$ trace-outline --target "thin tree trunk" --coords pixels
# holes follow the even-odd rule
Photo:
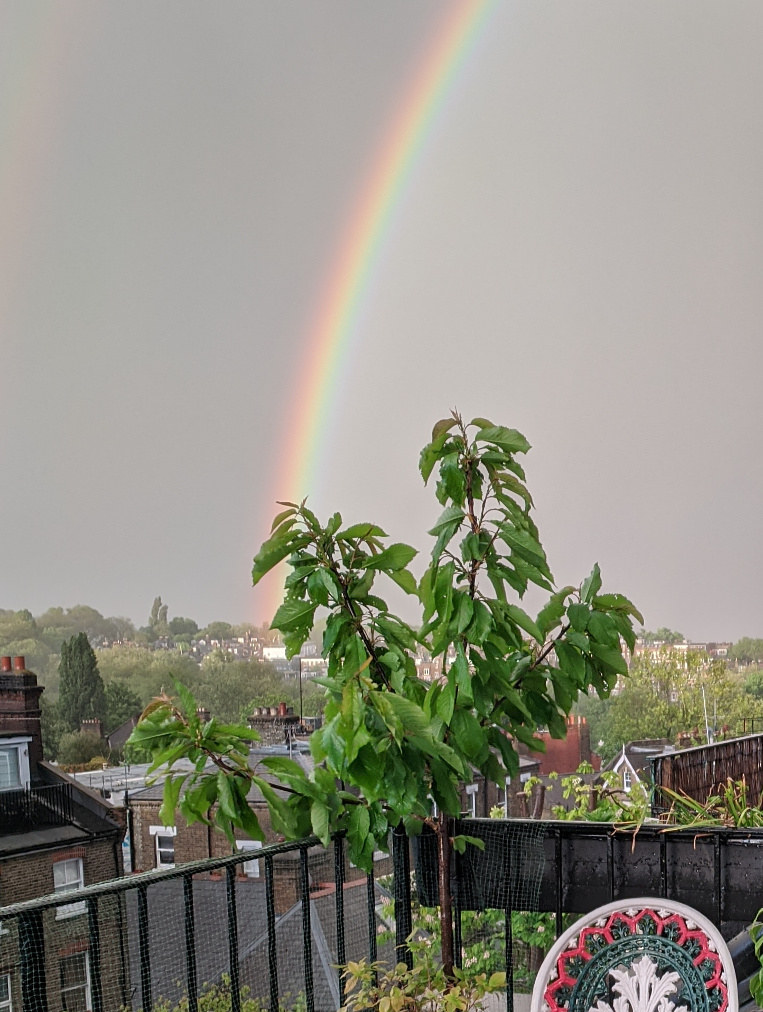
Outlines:
[[[450,827],[450,818],[441,812],[438,822],[439,893],[440,907],[441,942],[441,953],[443,969],[447,977],[453,977],[454,955],[452,908],[451,885],[451,848],[449,831]]]

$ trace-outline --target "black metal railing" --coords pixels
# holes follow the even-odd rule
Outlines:
[[[11,974],[14,1006],[26,1012],[59,1012],[63,989],[84,988],[79,1006],[102,1012],[137,1010],[204,1012],[210,1007],[238,1012],[282,1011],[333,1012],[343,1004],[342,964],[361,958],[413,964],[407,941],[414,927],[410,842],[401,828],[392,834],[392,884],[385,887],[374,875],[364,875],[348,863],[344,839],[337,837],[329,854],[312,838],[139,874],[1,908],[0,965]],[[529,910],[550,912],[559,935],[566,914],[584,913],[607,901],[646,895],[680,900],[704,912],[729,935],[748,922],[763,899],[763,830],[661,833],[659,827],[643,826],[637,835],[619,833],[609,824],[468,819],[455,824],[455,832],[484,838],[485,850],[471,847],[454,859],[453,889],[456,960],[461,964],[462,921],[470,910],[499,910],[508,976],[507,1007],[513,1009],[512,971],[515,946],[512,936],[512,913]],[[426,833],[415,847],[417,902],[424,908],[438,903],[436,854]],[[384,909],[394,906],[394,925],[385,921]],[[535,891],[530,895],[528,881],[534,877]],[[75,973],[87,967],[80,984]]]
[[[214,972],[232,1012],[242,1012],[247,997],[256,999],[253,1009],[268,1007],[274,1012],[292,1006],[303,1012],[330,1012],[342,1005],[343,985],[340,967],[350,958],[378,959],[379,905],[394,898],[373,877],[351,869],[342,837],[333,842],[333,882],[319,882],[312,864],[320,843],[315,838],[273,845],[223,858],[196,861],[171,869],[146,872],[0,908],[4,940],[0,938],[0,963],[16,971],[15,998],[24,1012],[45,1012],[62,1007],[54,991],[64,986],[51,968],[58,953],[87,952],[87,1006],[92,1012],[184,1008],[198,1012],[212,981],[208,949],[226,949]],[[408,958],[405,931],[410,922],[410,876],[397,876],[397,907],[408,911],[397,918],[396,949],[387,946],[387,959]],[[408,841],[404,834],[394,835],[395,863],[408,868]],[[257,882],[249,883],[241,872],[254,861],[259,865]],[[177,998],[167,999],[170,979],[183,978]],[[261,957],[259,969],[249,965],[253,952]],[[282,859],[290,856],[296,859],[285,871]],[[356,881],[347,881],[350,870]]]
[[[28,831],[43,827],[66,825],[72,822],[72,793],[70,784],[63,783],[54,785],[36,786],[25,789],[0,792],[0,832],[4,835]]]

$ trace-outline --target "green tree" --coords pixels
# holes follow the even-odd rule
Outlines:
[[[105,683],[112,681],[120,681],[128,685],[140,698],[144,706],[165,689],[171,688],[174,676],[191,684],[198,675],[199,667],[192,659],[182,656],[179,652],[164,650],[151,650],[146,647],[137,645],[122,645],[98,651],[98,665]]]
[[[199,630],[197,623],[192,619],[181,617],[176,617],[169,621],[169,631],[174,636],[185,635],[191,637],[195,636]]]
[[[639,635],[646,643],[651,644],[658,642],[671,645],[685,641],[685,637],[679,632],[671,630],[666,627],[659,627],[656,632],[653,632],[642,629]]]
[[[271,623],[284,634],[288,655],[294,656],[311,633],[319,607],[329,612],[322,647],[327,660],[325,725],[310,738],[315,767],[311,775],[282,757],[267,757],[258,765],[274,774],[289,793],[284,801],[272,783],[248,767],[247,733],[231,727],[200,729],[188,690],[179,686],[181,702],[158,705],[134,731],[135,743],[161,749],[155,760],[214,755],[219,773],[178,774],[167,778],[162,817],[170,821],[177,803],[188,818],[204,818],[211,803],[221,800],[215,819],[231,838],[234,824],[261,836],[261,831],[245,800],[250,783],[256,782],[269,804],[274,829],[293,839],[311,829],[328,845],[332,829],[346,831],[351,861],[370,870],[374,849],[387,846],[388,831],[402,821],[413,834],[430,824],[438,833],[443,963],[447,974],[452,971],[453,951],[449,872],[451,842],[463,849],[465,839],[451,840],[451,817],[460,813],[459,783],[470,780],[475,769],[497,784],[519,771],[514,741],[540,748],[534,732],[544,726],[557,738],[566,734],[566,716],[581,691],[606,695],[627,670],[621,648],[621,637],[633,648],[632,616],[644,622],[635,607],[621,594],[604,594],[598,565],[580,585],[556,589],[532,514],[533,503],[519,458],[530,446],[520,433],[479,418],[467,425],[456,413],[435,425],[431,442],[422,450],[420,467],[425,483],[437,467],[436,497],[444,509],[430,533],[435,538],[429,565],[418,586],[408,567],[417,552],[403,543],[387,544],[385,532],[372,522],[345,526],[338,512],[323,525],[305,504],[286,503],[254,561],[254,583],[287,557],[292,571],[286,582],[286,598]],[[374,585],[383,576],[421,601],[422,617],[417,630],[392,613]],[[426,683],[417,678],[414,655],[419,642],[434,656],[451,657],[442,682]],[[545,590],[550,598],[534,619],[518,603],[531,583]]]
[[[729,652],[729,660],[730,660],[742,665],[760,664],[763,663],[763,639],[758,639],[747,637],[743,637],[734,644]]]
[[[202,631],[202,635],[205,635],[214,640],[221,641],[232,638],[233,632],[233,626],[226,622],[220,621],[216,621],[211,623]]]
[[[103,720],[106,714],[105,698],[103,681],[99,672],[96,656],[85,633],[79,633],[61,645],[59,696],[59,712],[67,727],[72,731],[78,731],[82,720],[97,718]]]
[[[91,732],[70,732],[62,735],[58,748],[58,762],[62,765],[79,765],[87,763],[97,756],[106,758],[107,748],[106,744],[98,735]]]
[[[154,599],[149,619],[148,626],[151,635],[154,641],[160,638],[168,636],[170,631],[168,621],[168,606],[162,603],[161,596]]]
[[[43,750],[44,757],[49,760],[57,760],[59,744],[63,735],[69,732],[68,726],[62,719],[57,702],[50,700],[44,692],[40,698],[41,714],[41,726]]]
[[[143,708],[140,696],[128,685],[122,682],[111,681],[105,685],[105,728],[107,735],[133,717],[139,715]]]
[[[717,737],[725,726],[736,727],[741,718],[752,716],[763,709],[746,695],[738,677],[730,672],[722,660],[711,661],[703,652],[689,651],[685,654],[667,648],[656,655],[646,654],[636,656],[631,666],[630,675],[621,692],[609,699],[603,724],[592,726],[592,742],[598,734],[606,740],[605,756],[611,755],[627,741],[654,738],[666,738],[673,742],[680,733],[697,734],[703,742],[706,738],[705,713],[711,730]]]

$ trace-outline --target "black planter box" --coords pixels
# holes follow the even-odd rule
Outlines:
[[[516,820],[458,819],[455,832],[485,840],[484,852],[472,845],[454,859],[454,901],[462,910],[507,909],[584,913],[613,900],[646,896],[671,898],[694,908],[728,931],[749,924],[763,905],[763,830],[664,830],[655,825],[644,825],[636,833],[619,831],[610,823]],[[428,831],[413,842],[419,897],[424,907],[438,904],[436,835]]]

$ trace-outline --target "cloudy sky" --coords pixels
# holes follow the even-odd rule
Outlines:
[[[763,634],[760,321],[763,308],[763,8],[758,2],[506,0],[498,4],[455,79],[410,176],[380,256],[320,444],[314,506],[356,520],[375,519],[397,538],[426,548],[437,505],[418,479],[416,460],[433,422],[453,407],[520,428],[534,445],[527,464],[543,541],[559,583],[578,582],[598,559],[608,587],[631,595],[650,626],[669,625],[698,640]],[[455,7],[453,0],[325,0],[103,4],[7,0],[0,33],[0,608],[85,604],[144,623],[155,595],[196,621],[264,619],[267,599],[250,588],[251,559],[274,511],[274,481],[285,434],[297,411],[295,380],[351,214],[432,42]]]

